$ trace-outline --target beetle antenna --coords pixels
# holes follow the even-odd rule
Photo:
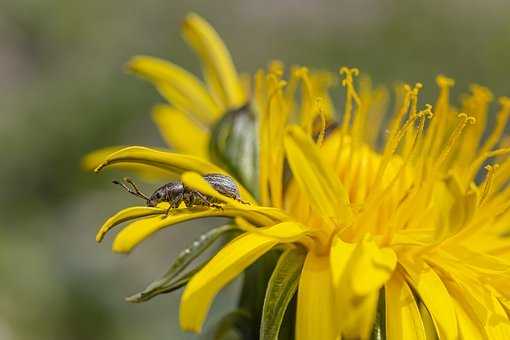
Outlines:
[[[144,195],[138,190],[134,190],[130,188],[123,183],[116,180],[113,180],[112,183],[120,186],[124,189],[129,193],[135,196],[146,199],[148,198]]]
[[[139,189],[132,179],[125,177],[123,180],[132,186],[134,191],[139,196],[147,200],[151,199],[150,198],[142,192]]]

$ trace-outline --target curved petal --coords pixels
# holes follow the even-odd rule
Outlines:
[[[142,77],[152,82],[158,89],[161,94],[173,105],[183,111],[193,115],[197,118],[206,123],[212,123],[221,116],[221,109],[216,105],[201,81],[197,79],[194,75],[174,64],[165,60],[147,56],[137,56],[128,62],[127,66],[129,70]]]
[[[262,207],[255,205],[242,203],[238,201],[221,194],[211,187],[210,184],[205,181],[202,176],[192,172],[188,172],[181,175],[182,182],[188,187],[203,193],[240,210],[245,210],[255,212],[277,221],[285,221],[290,219],[288,215],[283,210],[267,207]]]
[[[180,174],[187,171],[192,171],[203,175],[211,173],[220,173],[228,175],[225,171],[213,164],[207,161],[195,156],[160,151],[144,147],[135,146],[125,148],[108,156],[94,171],[96,172],[101,171],[104,167],[116,164],[138,164],[147,165],[167,171],[171,173]],[[254,200],[250,193],[242,186],[238,184],[241,195],[244,199],[254,202]]]
[[[388,248],[380,249],[370,237],[365,237],[362,241],[356,244],[346,243],[337,237],[333,240],[330,252],[330,256],[332,279],[334,290],[335,305],[342,334],[348,337],[361,338],[367,338],[372,328],[375,316],[375,312],[380,288],[388,281],[392,274],[396,265],[396,256],[392,250]]]
[[[158,127],[160,132],[167,144],[171,146],[181,153],[189,154],[206,159],[208,158],[209,135],[209,131],[203,128],[189,117],[186,113],[166,105],[159,105],[154,107],[152,114],[152,118]]]
[[[438,333],[441,338],[448,339],[458,339],[458,334],[457,320],[455,312],[455,307],[449,294],[441,279],[429,265],[424,262],[412,262],[408,259],[399,259],[399,263],[403,266],[407,274],[406,277],[425,304],[432,317]]]
[[[208,217],[242,217],[251,222],[262,225],[274,225],[275,222],[260,215],[252,213],[248,210],[242,210],[226,207],[222,209],[196,208],[187,209],[187,208],[174,211],[174,215],[165,216],[165,214],[136,221],[128,225],[119,232],[114,241],[113,248],[114,252],[127,253],[152,234],[162,229],[185,221]],[[304,230],[301,231],[304,236]]]
[[[409,339],[426,340],[426,334],[422,319],[419,310],[412,292],[399,271],[394,271],[392,278],[385,284],[386,320],[386,338],[394,340],[404,340]]]
[[[123,170],[132,171],[136,173],[141,177],[147,180],[153,181],[154,180],[168,179],[173,176],[169,176],[168,172],[152,167],[146,165],[140,164],[116,164],[114,167],[119,170]],[[82,158],[81,165],[82,168],[87,171],[92,171],[106,159],[109,155],[127,147],[125,146],[111,146],[95,150],[87,154]]]
[[[115,226],[119,224],[130,220],[153,215],[165,213],[164,209],[152,207],[139,206],[137,207],[130,207],[122,210],[117,213],[108,219],[102,226],[96,235],[96,241],[99,242],[103,239],[105,234],[111,229]]]
[[[300,127],[294,126],[288,129],[284,140],[287,157],[294,177],[305,195],[310,198],[310,202],[317,212],[326,217],[333,218],[345,225],[349,225],[352,220],[352,213],[347,194],[339,179],[321,157],[320,151],[315,143],[303,131]]]
[[[247,267],[274,246],[279,243],[278,239],[253,233],[245,233],[224,246],[188,284],[182,296],[180,310],[180,319],[181,327],[185,330],[200,332],[204,321],[213,299],[219,291],[229,282],[243,271]],[[271,233],[280,237],[291,237],[287,228],[284,224],[281,224],[266,228],[266,231]]]
[[[334,340],[338,338],[338,324],[333,316],[338,315],[338,311],[334,310],[333,301],[333,289],[332,285],[329,258],[328,256],[318,256],[312,252],[309,252],[305,260],[299,283],[298,292],[296,324],[296,340],[307,340],[311,339]]]
[[[203,65],[204,73],[210,88],[227,108],[235,108],[240,107],[246,103],[246,95],[238,74],[233,63],[229,52],[218,34],[206,21],[196,14],[189,14],[183,25],[183,34],[186,40],[199,56]]]

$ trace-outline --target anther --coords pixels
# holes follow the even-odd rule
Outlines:
[[[436,83],[441,87],[450,87],[454,85],[455,83],[455,81],[454,80],[443,75],[438,75],[436,78]]]

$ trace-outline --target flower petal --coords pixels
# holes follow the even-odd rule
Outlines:
[[[333,305],[333,290],[331,278],[330,265],[328,256],[318,256],[312,252],[309,252],[305,260],[299,283],[296,322],[296,340],[307,340],[311,339],[334,340],[338,338],[338,325],[333,316],[338,314]]]
[[[100,242],[108,231],[115,226],[126,221],[139,218],[157,214],[161,214],[165,212],[165,210],[160,208],[139,206],[140,207],[130,207],[122,210],[117,213],[108,219],[102,226],[98,232],[96,236],[96,241]]]
[[[152,167],[142,164],[116,164],[114,167],[119,170],[123,170],[134,171],[138,175],[144,179],[153,181],[154,180],[168,179],[169,177],[168,172]],[[81,164],[82,168],[87,171],[91,171],[95,169],[100,164],[111,154],[123,149],[127,146],[111,146],[92,151],[83,157]]]
[[[200,272],[193,277],[186,287],[181,300],[180,313],[180,319],[181,327],[185,330],[200,332],[207,313],[213,300],[216,295],[225,285],[242,272],[242,271],[266,252],[279,243],[278,239],[253,233],[245,233],[229,243],[218,252]],[[276,235],[285,235],[290,236],[286,225],[282,224],[266,228],[267,231]]]
[[[404,340],[409,339],[426,340],[426,334],[419,310],[412,292],[399,271],[395,271],[390,279],[385,286],[385,292],[386,296],[385,300],[386,306],[386,338],[394,340]]]
[[[446,339],[457,339],[458,335],[457,320],[455,312],[455,307],[447,290],[440,278],[429,265],[424,262],[413,262],[409,259],[399,259],[399,263],[402,264],[406,271],[408,280],[421,298],[429,311],[432,317],[437,330],[440,337]]]
[[[161,59],[147,56],[137,56],[130,61],[127,66],[129,70],[150,81],[156,86],[161,94],[174,106],[180,110],[193,115],[198,119],[206,123],[213,123],[221,114],[221,109],[216,105],[206,89],[200,81],[192,74],[172,63]]]
[[[152,112],[152,117],[165,141],[179,152],[194,155],[206,159],[208,158],[208,150],[209,134],[207,130],[203,128],[189,117],[186,113],[166,105],[157,105]]]
[[[217,32],[202,18],[194,13],[187,16],[183,26],[183,34],[186,40],[200,57],[208,84],[211,89],[227,108],[235,108],[240,107],[246,103],[246,95],[238,74],[233,63],[229,52]]]
[[[283,211],[279,209],[267,207],[262,207],[250,204],[245,204],[221,194],[219,192],[212,188],[210,184],[204,180],[204,178],[196,173],[188,172],[181,175],[182,182],[188,187],[203,193],[240,210],[252,211],[258,213],[276,221],[284,221],[289,220],[289,216]]]
[[[144,147],[133,146],[131,147],[127,147],[111,154],[99,164],[94,172],[98,172],[107,166],[122,163],[129,163],[142,164],[160,168],[171,172],[179,174],[186,171],[195,171],[204,174],[214,172],[222,172],[221,169],[209,162],[197,157],[188,155],[166,152]]]
[[[344,243],[339,237],[335,237],[330,250],[331,268],[334,291],[335,305],[342,334],[348,337],[356,337],[366,338],[372,329],[379,290],[389,279],[396,265],[396,257],[393,251],[387,248],[382,249],[378,248],[374,241],[367,237],[357,244]]]
[[[158,216],[136,221],[128,225],[119,232],[114,241],[113,248],[114,252],[127,253],[152,234],[161,229],[189,220],[210,217],[242,217],[251,222],[263,225],[273,225],[275,222],[262,216],[251,213],[249,210],[242,210],[226,207],[222,209],[206,209],[202,208],[182,209],[176,210],[173,215],[165,216]],[[304,235],[304,230],[299,230]]]
[[[295,126],[288,128],[285,140],[285,147],[288,160],[294,177],[298,183],[304,195],[310,198],[310,202],[317,212],[326,217],[333,218],[342,224],[349,225],[352,219],[352,213],[347,194],[337,176],[335,176],[332,170],[323,160],[317,146],[303,131],[300,127]]]
[[[175,174],[180,174],[187,171],[192,171],[204,175],[210,173],[226,173],[222,169],[205,160],[194,156],[168,152],[159,151],[154,149],[143,147],[134,146],[125,148],[108,156],[95,170],[97,172],[101,170],[105,167],[114,164],[138,164],[147,165],[164,170],[168,171]],[[250,193],[242,186],[238,184],[239,189],[242,197],[247,200],[253,202],[254,200]]]

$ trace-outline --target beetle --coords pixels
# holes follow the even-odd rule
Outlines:
[[[119,185],[128,192],[136,196],[146,200],[146,205],[150,207],[154,207],[161,202],[167,202],[170,204],[167,213],[172,209],[178,208],[183,201],[188,208],[196,206],[202,206],[222,209],[221,202],[217,199],[193,189],[187,187],[180,181],[172,181],[156,189],[152,195],[148,196],[141,192],[135,183],[129,178],[124,178],[124,183],[114,180],[113,183]],[[226,175],[216,173],[212,173],[201,176],[218,192],[223,195],[245,204],[250,204],[241,199],[239,189],[233,179]]]

